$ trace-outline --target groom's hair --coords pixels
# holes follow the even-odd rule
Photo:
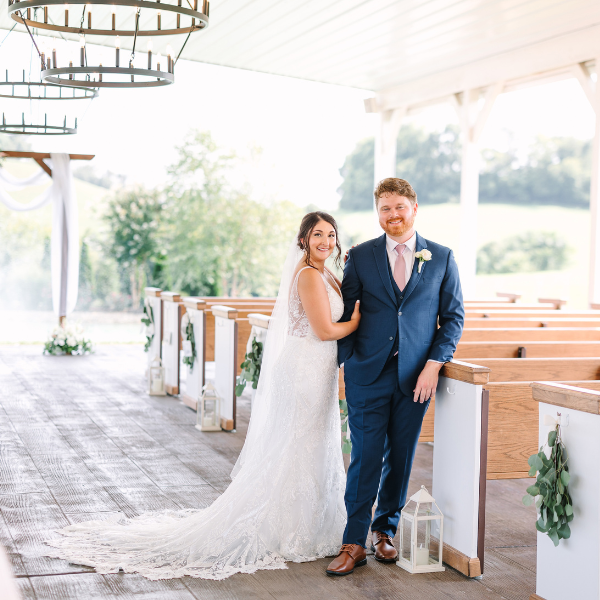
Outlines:
[[[387,178],[380,181],[377,185],[374,191],[374,195],[376,207],[378,206],[378,202],[381,196],[386,193],[395,194],[408,198],[413,205],[417,202],[417,195],[416,193],[408,181],[398,178]]]

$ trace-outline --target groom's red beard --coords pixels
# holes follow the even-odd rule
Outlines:
[[[395,224],[391,224],[390,222],[398,219],[391,219],[385,222],[385,224],[381,226],[387,234],[393,237],[401,237],[413,227],[415,219],[414,216],[409,220],[403,220],[399,223]]]

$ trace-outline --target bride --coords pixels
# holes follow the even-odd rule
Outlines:
[[[358,302],[350,322],[336,323],[343,311],[339,280],[325,267],[325,260],[336,250],[338,262],[341,253],[336,222],[329,214],[314,211],[303,218],[298,235],[286,259],[278,296],[269,327],[260,379],[245,444],[232,473],[233,481],[224,493],[207,509],[148,513],[129,520],[118,515],[108,520],[83,522],[60,530],[64,537],[48,541],[54,548],[47,555],[96,568],[98,573],[138,573],[151,580],[176,578],[184,576],[221,580],[235,573],[252,573],[260,569],[285,569],[285,561],[303,562],[338,554],[346,521],[344,499],[345,477],[341,449],[338,392],[337,340],[355,331],[360,321]]]

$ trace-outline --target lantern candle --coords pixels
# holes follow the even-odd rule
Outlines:
[[[416,564],[421,566],[425,566],[429,564],[429,548],[423,548],[421,543],[421,546],[416,549]]]
[[[80,66],[83,67],[85,66],[85,39],[83,35],[80,35]]]
[[[116,50],[115,49],[116,55],[116,67],[119,67],[120,57],[120,41],[119,36],[116,36],[115,44]]]

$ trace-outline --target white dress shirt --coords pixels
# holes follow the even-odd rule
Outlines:
[[[405,242],[406,248],[403,255],[405,262],[405,281],[407,285],[411,276],[415,260],[416,244],[416,232]],[[396,247],[398,243],[386,234],[386,247],[392,273],[394,273],[394,269],[397,257]]]

